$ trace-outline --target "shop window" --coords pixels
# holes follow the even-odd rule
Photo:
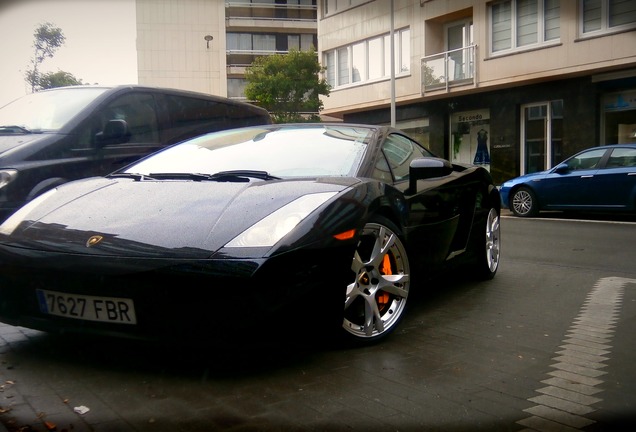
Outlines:
[[[489,110],[479,110],[455,113],[451,115],[451,127],[450,158],[451,162],[480,165],[489,170],[491,162],[490,157],[490,123]]]

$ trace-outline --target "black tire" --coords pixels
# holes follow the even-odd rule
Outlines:
[[[515,190],[510,199],[510,209],[514,215],[521,217],[534,217],[539,213],[538,202],[536,196],[532,190],[526,187],[520,187],[519,189]]]
[[[500,225],[500,214],[495,208],[491,208],[487,215],[481,236],[481,241],[477,244],[478,252],[475,273],[478,280],[488,280],[493,279],[497,272],[499,265],[501,248]]]
[[[408,255],[399,230],[391,221],[383,217],[376,217],[365,225],[352,262],[352,282],[347,287],[344,309],[343,329],[348,340],[363,345],[377,342],[392,333],[404,316],[411,280]]]

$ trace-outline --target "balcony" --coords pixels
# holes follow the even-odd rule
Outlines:
[[[226,61],[228,73],[235,74],[239,74],[244,73],[245,68],[249,67],[256,59],[257,57],[280,54],[286,54],[290,51],[265,50],[265,49],[260,50],[256,49],[250,50],[228,49],[226,51]]]
[[[253,26],[260,21],[273,23],[277,21],[283,23],[288,22],[284,26],[289,26],[292,21],[294,27],[301,27],[307,25],[311,29],[316,27],[317,19],[317,5],[285,4],[255,3],[251,3],[236,1],[229,1],[225,3],[226,9],[226,20],[229,22],[229,26],[245,26],[245,21]]]
[[[476,45],[469,46],[440,53],[421,58],[421,90],[422,94],[429,92],[449,91],[451,87],[475,85],[476,71],[475,72]]]

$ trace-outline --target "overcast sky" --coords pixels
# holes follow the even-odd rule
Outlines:
[[[53,57],[44,61],[39,69],[43,72],[56,72],[60,70],[70,73],[84,83],[115,84],[137,84],[136,36],[135,0],[0,0],[0,106],[30,92],[30,88],[24,80],[24,71],[32,67],[30,61],[33,56],[34,32],[39,25],[48,22],[61,29],[66,39],[65,44],[58,49]]]

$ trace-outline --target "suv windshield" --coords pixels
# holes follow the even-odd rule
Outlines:
[[[10,126],[22,128],[30,132],[44,131],[53,131],[58,130],[77,114],[88,104],[101,94],[108,90],[107,88],[98,88],[86,87],[84,88],[66,88],[43,91],[26,95],[0,108],[0,127],[6,127]]]

